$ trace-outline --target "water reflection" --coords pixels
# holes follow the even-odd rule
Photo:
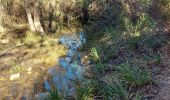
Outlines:
[[[48,71],[48,72],[52,78],[52,82],[55,86],[55,87],[59,93],[64,93],[66,95],[73,95],[74,93],[75,88],[73,83],[74,83],[75,80],[82,80],[83,78],[84,67],[82,63],[81,62],[81,56],[79,51],[78,50],[86,41],[86,40],[85,36],[83,32],[79,32],[81,33],[75,34],[73,35],[69,37],[70,36],[65,36],[61,37],[59,41],[60,43],[68,48],[68,51],[65,57],[60,57],[59,62],[59,68],[50,68]],[[48,90],[52,90],[52,88],[49,82],[46,79],[45,84],[45,88]]]

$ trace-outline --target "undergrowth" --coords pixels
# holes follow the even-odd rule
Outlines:
[[[38,33],[28,32],[27,31],[24,41],[26,44],[31,44],[39,42],[42,38]]]
[[[169,7],[170,3],[169,0],[111,0],[69,0],[61,1],[63,0],[56,1],[55,7],[49,4],[52,8],[48,8],[46,4],[49,3],[49,0],[43,0],[41,7],[43,8],[42,12],[40,11],[43,15],[41,18],[42,24],[47,25],[46,21],[52,21],[51,29],[46,30],[55,31],[57,35],[59,31],[58,29],[70,28],[72,24],[77,24],[76,28],[78,27],[86,33],[87,37],[87,43],[81,50],[86,53],[89,59],[90,65],[86,65],[85,67],[90,69],[93,76],[87,77],[86,78],[93,81],[85,85],[77,85],[75,92],[74,99],[79,100],[98,99],[99,98],[103,100],[138,100],[147,99],[147,93],[143,92],[143,90],[146,86],[150,86],[153,81],[151,68],[154,64],[154,68],[163,62],[158,52],[161,48],[167,44],[165,36],[159,33],[164,33],[159,28],[159,21],[161,20],[156,21],[156,18],[160,16],[165,20],[162,21],[168,21],[170,18]],[[56,58],[64,55],[66,51],[64,47],[56,46],[57,42],[56,38],[52,38],[47,36],[43,37],[39,33],[35,33],[27,31],[23,40],[19,41],[18,44],[22,42],[27,45],[38,45],[39,50],[35,53],[37,57],[39,62],[45,63],[53,66],[56,62]],[[12,63],[11,73],[17,73],[24,70],[21,65],[17,63]],[[53,91],[49,91],[50,95],[50,99],[59,100],[65,99],[61,97],[56,89]],[[16,12],[12,12],[12,6],[8,12],[17,14]],[[51,12],[52,9],[52,14],[55,19],[51,16],[49,16],[49,11]],[[8,3],[4,1],[4,5],[8,6]],[[156,11],[157,14],[150,16],[155,13],[151,11]],[[67,33],[69,31],[63,31]],[[32,51],[35,51],[34,47]],[[136,62],[137,59],[140,62]],[[13,4],[12,2],[9,4]]]
[[[121,79],[126,81],[130,84],[135,85],[142,85],[150,81],[151,81],[150,76],[150,75],[147,68],[146,67],[142,69],[139,68],[139,67],[127,64],[123,64],[123,65],[117,67],[118,71],[119,71],[118,73]]]
[[[143,91],[144,86],[150,86],[152,82],[154,82],[152,78],[152,74],[149,68],[151,64],[155,63],[157,64],[161,64],[161,58],[157,52],[161,48],[167,43],[163,35],[158,35],[155,31],[158,26],[159,26],[149,14],[145,10],[141,10],[136,13],[132,11],[127,11],[129,8],[123,6],[122,2],[117,2],[113,3],[113,5],[111,8],[110,6],[103,9],[101,7],[102,3],[98,5],[96,5],[96,9],[103,11],[104,14],[98,13],[94,14],[90,7],[93,2],[87,1],[78,2],[82,5],[80,6],[88,7],[89,13],[89,20],[81,26],[87,34],[87,42],[82,51],[88,52],[89,59],[90,65],[90,69],[92,72],[93,76],[87,78],[92,81],[85,86],[83,85],[77,85],[73,99],[78,100],[100,99],[105,100],[140,100],[145,99],[148,94]],[[27,33],[26,37],[24,41],[28,44],[33,44],[41,41],[41,37],[37,34]],[[53,99],[61,100],[60,95],[59,97],[58,91],[50,91],[50,94]],[[141,4],[140,7],[148,7],[151,0],[140,0]],[[53,43],[49,41],[44,42],[44,44],[48,44],[53,45]],[[115,11],[112,16],[112,10]],[[114,15],[114,20],[111,19]],[[101,2],[95,1],[99,4]],[[140,62],[136,62],[137,59]],[[47,38],[44,40],[48,40]],[[89,67],[88,65],[85,66]],[[105,13],[110,12],[111,13]]]

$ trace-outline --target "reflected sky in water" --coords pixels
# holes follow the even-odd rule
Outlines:
[[[60,57],[59,62],[59,67],[60,67],[64,70],[56,70],[56,68],[50,68],[48,71],[49,74],[51,75],[53,84],[54,84],[57,89],[59,93],[64,92],[65,95],[73,95],[74,91],[74,81],[77,80],[82,80],[83,78],[84,67],[82,63],[81,62],[81,56],[79,50],[78,52],[78,48],[83,45],[86,41],[85,33],[81,32],[77,34],[75,34],[73,35],[69,37],[70,36],[64,36],[60,38],[59,43],[60,43],[68,48],[68,51],[65,57]],[[52,90],[52,88],[49,82],[46,79],[45,83],[45,87],[47,91]]]

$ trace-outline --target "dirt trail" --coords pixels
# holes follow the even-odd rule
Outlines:
[[[163,70],[165,70],[163,74],[162,73],[161,78],[158,79],[158,80],[160,87],[160,91],[158,95],[157,95],[155,99],[152,100],[170,100],[170,44],[169,44],[161,50],[162,53],[161,54],[163,59],[165,63],[165,69]]]

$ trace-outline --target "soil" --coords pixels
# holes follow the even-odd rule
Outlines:
[[[153,100],[170,100],[170,44],[168,44],[168,45],[160,50],[161,52],[162,57],[164,61],[165,66],[164,73],[161,74],[158,79],[158,83],[160,88],[160,90],[158,94]]]
[[[17,46],[17,41],[14,40],[19,40],[19,38],[15,39],[11,34],[5,34],[7,35],[0,34],[0,62],[0,100],[30,100],[34,99],[35,94],[40,93],[45,91],[44,86],[44,76],[49,68],[57,64],[57,60],[60,56],[64,54],[65,50],[65,48],[56,42],[57,38],[55,37],[47,39],[42,42],[33,43],[33,45],[21,44],[23,45]],[[11,80],[10,77],[15,74],[19,74],[20,76],[16,78]]]

